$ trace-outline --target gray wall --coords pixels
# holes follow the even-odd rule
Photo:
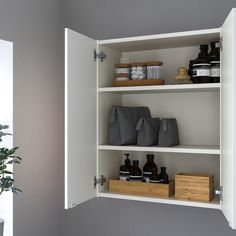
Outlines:
[[[235,0],[158,0],[85,0],[65,0],[65,25],[95,39],[104,39],[129,36],[135,36],[169,32],[175,32],[187,30],[203,29],[217,27],[221,26],[225,18],[232,7],[236,7],[236,3]]]
[[[66,0],[65,9],[65,26],[91,37],[95,39],[102,39],[159,33],[220,27],[232,7],[236,7],[236,0],[229,0],[225,1],[217,0],[158,0],[99,0],[101,1],[93,0]],[[218,210],[214,210],[157,204],[100,198],[92,200],[65,212],[65,229],[64,236],[86,236],[90,235],[105,236],[120,236],[124,235],[135,236],[152,235],[169,236],[173,235],[180,236],[196,236],[200,235],[209,236],[235,236],[236,232],[230,229],[222,213]]]
[[[14,42],[14,144],[21,147],[19,153],[23,158],[23,162],[21,166],[15,168],[16,172],[15,178],[17,181],[17,186],[23,189],[23,193],[14,198],[14,236],[58,236],[62,235],[63,191],[63,76],[62,72],[63,64],[63,38],[62,15],[62,1],[58,0],[0,0],[0,38]]]

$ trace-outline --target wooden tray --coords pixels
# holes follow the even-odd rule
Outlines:
[[[156,197],[167,198],[173,195],[174,195],[174,182],[172,181],[168,184],[145,183],[143,182],[134,182],[118,180],[109,180],[109,191],[115,193],[119,193],[131,195],[142,196],[147,196]]]
[[[177,199],[186,200],[209,202],[214,198],[214,179],[213,175],[199,175],[193,174],[181,173],[176,175],[175,176],[175,196]]]
[[[150,80],[146,79],[144,80],[133,80],[117,81],[113,81],[113,86],[117,87],[130,86],[140,86],[157,85],[164,85],[164,80],[160,79]]]

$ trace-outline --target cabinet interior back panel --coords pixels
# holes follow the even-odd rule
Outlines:
[[[178,123],[179,130],[180,142],[183,145],[213,145],[220,146],[220,97],[219,92],[198,92],[196,93],[186,93],[182,94],[178,93],[152,94],[138,94],[122,95],[122,105],[127,106],[148,106],[151,112],[152,117],[157,117],[161,118],[165,117],[170,118],[176,118]]]
[[[138,62],[153,61],[157,60],[163,62],[163,66],[162,69],[165,81],[165,84],[172,84],[172,81],[176,73],[177,68],[182,67],[186,67],[187,69],[189,65],[189,61],[194,59],[197,58],[199,51],[199,46],[194,46],[196,47],[188,47],[174,48],[155,50],[138,51],[132,52],[126,52],[122,54],[123,57],[131,59],[130,60],[130,62]]]

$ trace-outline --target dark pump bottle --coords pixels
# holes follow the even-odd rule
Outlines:
[[[142,172],[140,168],[139,167],[139,161],[137,160],[133,160],[132,164],[133,164],[131,168],[129,179],[131,181],[142,181]]]
[[[149,183],[150,177],[151,177],[153,173],[157,173],[158,171],[157,165],[154,162],[154,155],[152,154],[148,154],[147,157],[147,161],[143,168],[143,177],[147,183],[148,181]]]
[[[129,155],[128,153],[126,154],[122,154],[126,157],[124,165],[123,164],[120,168],[119,177],[120,180],[127,180],[129,178],[131,167],[131,160],[129,159]]]
[[[209,83],[211,82],[210,71],[210,67],[208,49],[208,45],[200,45],[200,53],[199,53],[197,58],[193,61],[192,70],[192,78],[194,83]]]

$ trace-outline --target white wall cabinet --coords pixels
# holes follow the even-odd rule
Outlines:
[[[65,208],[70,208],[94,197],[104,197],[144,201],[219,209],[223,211],[231,227],[236,229],[236,161],[235,157],[236,147],[236,127],[235,123],[236,113],[236,22],[236,8],[232,10],[221,28],[175,33],[126,38],[97,41],[82,35],[69,29],[65,29]],[[140,166],[144,165],[146,153],[155,153],[158,166],[163,165],[167,166],[170,177],[179,172],[204,172],[214,174],[216,190],[222,188],[222,199],[216,197],[211,203],[203,203],[177,200],[173,198],[167,199],[142,197],[114,194],[108,192],[108,180],[103,185],[95,184],[102,174],[107,180],[118,177],[119,167],[122,162],[121,153],[127,151],[131,153],[131,159],[140,159]],[[181,146],[166,148],[158,147],[116,146],[107,145],[107,121],[112,105],[143,106],[148,106],[153,117],[176,117],[178,121],[181,142]],[[171,80],[180,66],[188,66],[189,60],[197,57],[199,44],[207,44],[220,38],[222,43],[221,60],[221,83],[182,85],[171,85]],[[129,57],[131,61],[160,60],[164,62],[165,77],[166,85],[158,86],[124,87],[111,87],[114,76],[114,64],[119,63],[121,57]],[[102,61],[98,58],[94,61],[94,52],[104,52],[106,58]]]

